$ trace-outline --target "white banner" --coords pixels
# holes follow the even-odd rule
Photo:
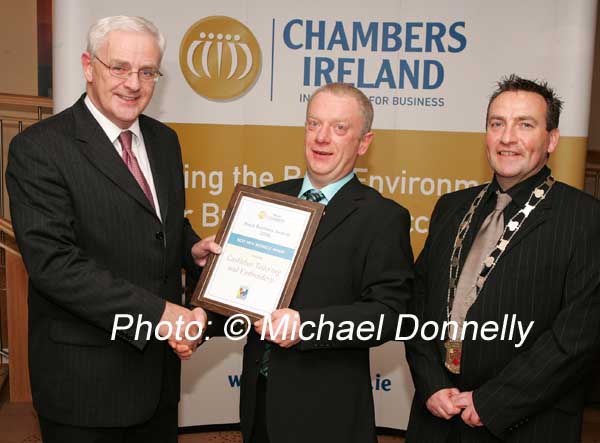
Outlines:
[[[380,1],[366,8],[363,0],[283,2],[274,0],[221,0],[217,2],[164,2],[141,0],[99,2],[75,0],[56,0],[54,22],[54,78],[55,102],[58,110],[71,105],[82,92],[84,85],[78,57],[83,50],[87,28],[96,18],[117,14],[142,15],[154,22],[167,37],[167,48],[161,69],[165,75],[158,87],[149,113],[164,121],[184,123],[242,124],[298,126],[304,119],[305,105],[303,96],[329,80],[354,83],[368,95],[376,97],[375,128],[396,129],[479,132],[484,128],[483,111],[494,84],[502,75],[515,72],[525,77],[545,79],[559,91],[566,104],[561,130],[562,135],[587,136],[593,59],[596,0],[510,0],[482,3],[476,0],[449,0],[432,3],[420,0]],[[197,22],[211,16],[224,16],[242,22],[258,41],[260,72],[255,84],[236,101],[214,101],[194,93],[184,78],[180,58],[181,43],[187,31]]]

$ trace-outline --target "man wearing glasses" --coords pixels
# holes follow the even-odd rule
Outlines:
[[[179,398],[179,360],[166,343],[153,335],[157,324],[162,321],[161,338],[174,339],[168,324],[206,320],[205,311],[181,308],[181,268],[193,272],[196,264],[201,265],[209,251],[218,252],[218,246],[209,239],[200,241],[185,218],[181,155],[177,135],[165,125],[142,114],[153,94],[166,41],[154,25],[143,18],[118,16],[101,19],[89,30],[87,49],[81,57],[87,91],[72,107],[26,130],[11,142],[6,178],[10,197],[12,222],[29,275],[30,369],[33,402],[38,413],[44,442],[177,442],[177,406]],[[146,323],[136,338],[135,326],[110,337],[118,314]]]

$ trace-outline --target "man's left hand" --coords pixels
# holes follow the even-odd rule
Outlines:
[[[194,244],[191,250],[192,257],[197,265],[202,267],[205,266],[208,257],[210,253],[216,254],[220,254],[222,250],[221,246],[214,241],[215,237],[213,234],[213,236],[207,237]]]
[[[177,355],[181,360],[186,360],[190,359],[192,355],[198,347],[204,336],[205,332],[208,322],[207,315],[204,309],[198,307],[192,310],[192,314],[194,318],[194,320],[198,322],[203,325],[203,329],[202,334],[199,339],[191,343],[187,341],[185,342],[180,342],[173,340],[169,340],[168,343]]]
[[[270,316],[271,328],[267,327],[266,322],[264,318],[254,323],[255,331],[262,336],[263,330],[266,327],[265,336],[266,339],[284,348],[288,348],[300,342],[299,330],[301,322],[299,313],[292,309],[287,308],[274,311]],[[274,332],[275,336],[271,336],[270,330]],[[277,332],[281,325],[281,329],[278,334]],[[287,328],[285,324],[287,317]]]
[[[473,401],[472,391],[466,391],[468,392],[463,392],[457,395],[452,398],[453,403],[459,408],[464,409],[461,415],[461,417],[464,423],[471,427],[484,426],[475,408]]]

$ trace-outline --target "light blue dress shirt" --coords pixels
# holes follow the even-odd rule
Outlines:
[[[339,180],[324,187],[320,191],[324,194],[325,198],[318,203],[322,204],[327,205],[339,190],[348,182],[355,176],[353,171]],[[301,198],[304,193],[309,190],[313,189],[317,189],[311,182],[307,174],[305,174],[300,192],[297,196]]]

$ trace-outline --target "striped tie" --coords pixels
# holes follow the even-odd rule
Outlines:
[[[308,201],[315,202],[319,202],[324,199],[325,199],[325,195],[319,190],[314,189],[310,189],[303,193],[301,197],[302,198]]]
[[[132,150],[132,131],[122,131],[118,138],[122,148],[122,156],[123,160],[146,196],[154,210],[155,208],[152,193],[150,187],[143,174],[136,158]]]

